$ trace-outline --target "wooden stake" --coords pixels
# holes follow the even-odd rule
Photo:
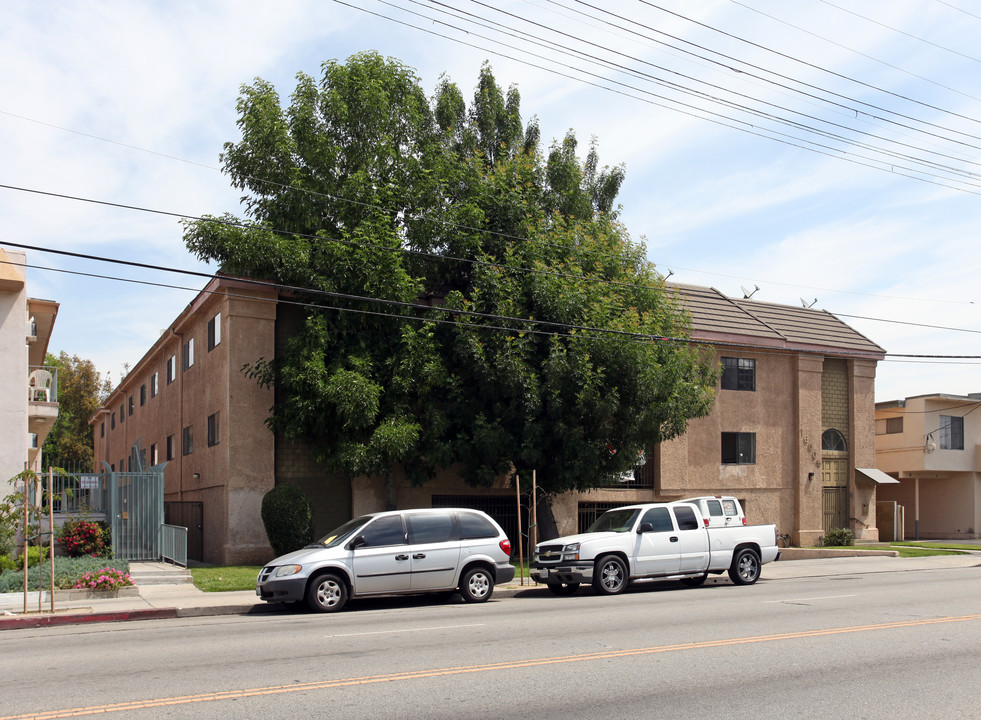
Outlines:
[[[537,547],[537,539],[538,535],[537,528],[537,485],[536,470],[532,470],[532,518],[529,524],[530,525],[529,530],[534,530],[529,535],[531,539],[531,548]]]
[[[55,611],[54,574],[54,535],[53,512],[53,470],[49,467],[48,477],[49,489],[49,529],[50,533],[49,538],[50,588],[49,592],[50,598],[50,610],[53,615]]]
[[[515,474],[516,482],[517,523],[517,538],[519,557],[519,584],[523,586],[524,582],[522,538],[521,509],[520,476]]]
[[[24,577],[23,590],[24,594],[23,599],[23,612],[27,614],[28,582],[28,557],[27,553],[28,547],[28,500],[27,473],[29,466],[25,461],[25,472],[23,480],[23,511],[24,515],[23,530],[23,571]]]

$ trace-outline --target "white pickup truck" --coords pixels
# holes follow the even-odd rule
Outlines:
[[[732,582],[742,585],[755,583],[760,575],[762,564],[779,559],[775,525],[734,525],[726,527],[711,527],[702,516],[695,501],[641,504],[612,509],[601,515],[585,533],[542,542],[536,545],[530,571],[531,577],[558,595],[572,594],[584,583],[591,583],[596,592],[611,595],[621,593],[629,582],[637,580],[678,580],[690,586],[702,585],[709,573],[718,574],[727,571]]]

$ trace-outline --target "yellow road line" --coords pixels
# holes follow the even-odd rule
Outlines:
[[[511,661],[479,665],[432,669],[371,676],[239,690],[232,690],[119,703],[0,717],[0,720],[50,720],[122,711],[129,711],[151,708],[325,689],[501,670],[507,670],[566,663],[594,661],[678,651],[836,635],[840,634],[914,627],[981,620],[981,614],[969,615],[812,630],[677,644],[644,648],[617,650],[574,655]]]

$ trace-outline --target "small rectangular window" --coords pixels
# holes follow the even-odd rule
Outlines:
[[[174,381],[176,377],[176,355],[172,355],[167,361],[167,365],[166,376],[168,385]]]
[[[182,435],[182,455],[190,455],[193,451],[193,435],[192,426],[189,425],[183,428]]]
[[[959,416],[950,416],[940,415],[940,449],[964,450],[964,418]]]
[[[208,323],[208,348],[209,352],[221,343],[221,313],[217,313]]]
[[[730,390],[755,391],[755,359],[723,357],[722,362],[723,369],[721,385],[721,389]]]
[[[218,444],[220,440],[219,429],[219,416],[218,412],[208,416],[208,426],[207,430],[208,438],[208,447],[213,446]]]
[[[154,397],[157,395],[159,386],[159,372],[154,372],[150,379],[150,397]]]
[[[129,396],[128,401],[128,415],[131,416],[133,415],[135,404],[134,400],[134,396]]]
[[[183,346],[183,368],[185,371],[194,365],[194,339],[190,338]]]
[[[169,435],[166,439],[166,459],[169,461],[174,459],[174,435]]]
[[[105,423],[103,420],[100,424],[100,438],[104,438],[105,436]]]
[[[149,454],[149,463],[151,467],[152,467],[158,464],[158,448],[156,444],[151,444]]]
[[[111,430],[114,430],[116,426],[116,416],[114,411],[111,415]]]
[[[124,422],[125,418],[125,403],[121,402],[119,410],[119,419],[120,423]]]
[[[755,443],[756,437],[755,433],[735,432],[723,432],[721,439],[721,460],[723,464],[755,464]]]
[[[145,383],[140,386],[140,407],[144,406],[146,401],[146,385]]]

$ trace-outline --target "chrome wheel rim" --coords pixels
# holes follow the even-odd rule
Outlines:
[[[743,580],[750,581],[754,580],[758,574],[759,570],[759,566],[753,553],[747,553],[740,558],[738,568],[739,575]]]
[[[614,562],[609,562],[604,565],[602,569],[602,583],[605,588],[610,591],[616,591],[622,586],[623,578],[619,564]]]
[[[488,576],[481,572],[472,574],[468,582],[468,587],[472,596],[476,598],[481,598],[488,594],[490,584]]]
[[[337,580],[327,580],[318,584],[317,593],[317,599],[319,604],[326,608],[334,607],[340,602],[340,588]]]

